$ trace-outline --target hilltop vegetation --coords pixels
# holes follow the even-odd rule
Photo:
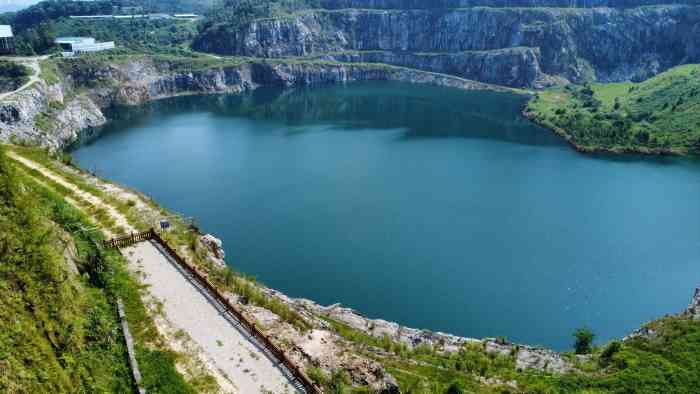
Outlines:
[[[72,1],[60,0],[48,0],[36,4],[15,13],[7,13],[0,15],[0,23],[12,25],[16,39],[16,48],[19,54],[26,55],[41,54],[57,50],[53,42],[57,36],[92,36],[100,40],[109,40],[116,41],[117,45],[141,49],[148,49],[189,44],[196,31],[195,24],[188,21],[167,19],[99,20],[81,20],[68,18],[73,15],[101,15],[118,14],[125,15],[162,12],[172,13],[179,12],[197,12],[202,13],[209,8],[212,2],[191,0],[162,0],[150,2],[145,6],[140,2],[124,0]]]
[[[641,83],[592,84],[581,86],[570,86],[539,92],[526,109],[529,116],[537,122],[558,132],[580,149],[586,151],[604,150],[620,152],[629,151],[656,153],[700,153],[700,65],[686,65],[677,67]]]

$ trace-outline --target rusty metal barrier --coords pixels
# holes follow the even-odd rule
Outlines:
[[[152,227],[150,230],[144,232],[138,233],[132,233],[128,235],[107,240],[103,241],[103,246],[110,248],[119,248],[129,246],[144,241],[152,239],[155,231]]]

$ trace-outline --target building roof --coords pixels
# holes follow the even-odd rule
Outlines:
[[[13,37],[13,35],[12,30],[10,25],[0,25],[0,38],[4,38]]]
[[[59,37],[55,39],[55,43],[60,44],[81,44],[81,43],[85,44],[94,43],[95,39],[91,37]]]

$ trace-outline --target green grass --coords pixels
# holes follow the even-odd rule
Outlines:
[[[124,259],[113,251],[101,250],[94,241],[100,242],[100,234],[82,231],[94,226],[83,213],[66,203],[63,197],[17,169],[0,153],[0,261],[0,311],[5,318],[0,319],[0,392],[132,392],[133,386],[124,345],[116,315],[115,300],[120,297],[124,300],[128,320],[139,350],[136,358],[143,363],[141,371],[151,382],[149,392],[194,392],[176,371],[174,362],[164,362],[157,332],[140,299],[139,288],[127,273]],[[74,242],[78,275],[71,274],[62,252],[68,239]],[[152,368],[148,359],[158,356],[157,365]]]
[[[700,154],[700,65],[684,65],[672,69],[641,83],[630,83],[592,84],[588,86],[569,86],[565,88],[557,88],[538,93],[529,103],[527,110],[533,120],[558,132],[583,150],[635,151],[655,153]]]
[[[55,61],[51,59],[46,59],[39,62],[40,67],[40,77],[49,85],[53,85],[59,83],[60,81],[56,67]]]

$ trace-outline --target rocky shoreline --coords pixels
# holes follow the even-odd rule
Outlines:
[[[240,93],[264,86],[294,87],[359,81],[382,80],[427,84],[469,90],[486,90],[524,94],[524,92],[446,75],[398,67],[373,64],[346,64],[323,61],[295,62],[247,62],[236,65],[215,66],[195,71],[178,71],[173,64],[157,62],[147,57],[140,57],[125,61],[99,65],[88,64],[81,67],[67,67],[60,82],[52,84],[41,81],[26,89],[0,101],[0,141],[43,146],[55,151],[65,148],[80,138],[81,133],[103,125],[108,121],[103,110],[116,105],[140,105],[149,101],[182,95]]]
[[[412,349],[422,345],[447,353],[457,352],[469,343],[481,347],[488,353],[514,357],[517,369],[522,371],[530,369],[560,374],[576,370],[576,365],[589,359],[588,355],[567,356],[546,348],[513,343],[501,338],[473,338],[456,336],[451,334],[407,327],[394,322],[366,317],[356,310],[337,304],[326,306],[320,305],[311,300],[300,298],[292,298],[276,290],[260,285],[261,289],[270,297],[278,299],[303,316],[318,325],[327,326],[325,322],[316,316],[324,316],[344,324],[353,329],[379,339],[387,338],[395,342],[403,344]],[[221,240],[210,234],[200,236],[200,241],[209,248],[211,259],[218,264],[225,264],[223,259],[225,255]],[[700,321],[700,287],[695,289],[688,308],[678,315]],[[645,325],[622,339],[627,340],[637,337],[653,337],[653,330]],[[373,351],[381,353],[383,349],[373,349]]]
[[[102,110],[113,105],[138,105],[148,101],[185,94],[241,93],[262,86],[281,86],[286,87],[367,80],[392,80],[431,84],[466,89],[482,89],[513,92],[513,90],[444,75],[386,66],[325,63],[283,63],[267,62],[218,67],[187,73],[168,71],[168,66],[142,59],[68,74],[61,82],[50,85],[42,82],[0,103],[0,140],[11,142],[40,143],[49,149],[59,150],[77,139],[82,131],[103,125],[107,120]],[[385,375],[380,364],[354,354],[327,358],[333,351],[337,339],[325,317],[341,323],[353,329],[378,339],[388,339],[412,349],[426,345],[435,350],[450,353],[472,345],[488,353],[513,357],[517,370],[531,369],[559,374],[574,371],[586,357],[566,355],[544,348],[512,343],[500,338],[470,338],[406,327],[394,322],[366,317],[357,311],[338,304],[323,306],[306,299],[292,298],[273,289],[257,285],[266,295],[280,301],[309,321],[315,329],[309,334],[299,333],[268,310],[250,305],[245,305],[245,310],[283,342],[293,344],[298,360],[315,360],[328,370],[340,368],[351,371],[360,383],[380,388],[397,387],[390,375]],[[211,234],[200,236],[199,241],[208,252],[208,260],[216,266],[226,266],[222,242]],[[683,313],[700,321],[700,289],[697,289],[690,307]],[[647,328],[642,328],[624,339],[653,335]],[[555,131],[576,147],[564,131]],[[42,122],[53,121],[49,129],[42,129]],[[380,354],[385,350],[376,348],[367,350]],[[237,295],[231,294],[232,299],[240,301]]]

